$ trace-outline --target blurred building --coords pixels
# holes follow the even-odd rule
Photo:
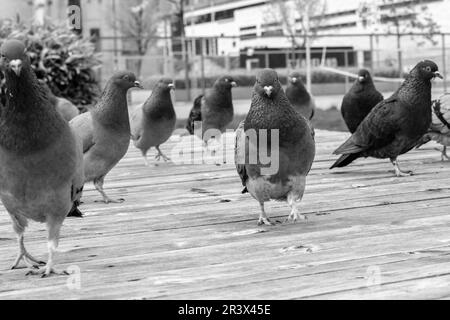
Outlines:
[[[291,43],[287,37],[281,36],[287,33],[283,29],[283,23],[272,14],[275,9],[274,1],[262,0],[190,0],[185,16],[187,37],[209,37],[201,44],[193,42],[189,48],[192,54],[200,54],[199,50],[218,55],[240,56],[241,67],[245,67],[249,62],[259,66],[284,67],[290,58],[288,54]],[[313,31],[317,32],[318,37],[313,40],[313,63],[320,64],[325,54],[328,64],[332,66],[367,66],[373,63],[394,64],[398,58],[396,47],[397,38],[394,32],[383,19],[392,18],[392,6],[389,1],[377,0],[372,1],[338,0],[327,0],[324,15],[310,17],[310,19],[324,19]],[[430,17],[436,22],[442,32],[450,32],[450,20],[447,15],[450,10],[450,0],[394,0],[395,13],[400,21],[408,19],[406,8],[421,11],[424,4],[428,7],[426,19]],[[399,39],[405,67],[425,57],[442,59],[441,49],[442,41],[441,36],[433,37],[434,44],[420,36],[404,36]],[[363,34],[380,33],[393,32],[393,36],[357,36]],[[301,18],[298,12],[296,27],[301,30]],[[371,10],[367,18],[364,15],[363,8]]]

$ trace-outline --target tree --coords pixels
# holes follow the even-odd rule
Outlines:
[[[120,3],[119,15],[115,19],[113,26],[121,35],[127,44],[126,48],[132,53],[141,56],[136,62],[136,72],[138,77],[141,77],[142,67],[142,57],[146,55],[149,49],[156,44],[157,40],[159,24],[161,23],[163,14],[158,10],[159,4],[159,0],[121,0]]]
[[[298,48],[305,48],[308,41],[311,43],[313,39],[317,36],[318,28],[323,22],[326,8],[326,2],[323,0],[274,0],[269,8],[266,16],[268,21],[272,21],[279,22],[283,30],[283,34],[289,37],[292,51],[291,56],[293,62],[296,58],[295,50]]]
[[[380,5],[373,4],[373,1],[367,1],[362,3],[360,7],[359,14],[364,26],[368,27],[372,26],[373,31],[379,31],[387,33],[394,33],[397,37],[397,42],[398,64],[400,76],[403,72],[401,45],[401,36],[405,34],[410,34],[419,33],[424,34],[420,37],[435,45],[436,43],[434,36],[439,30],[439,25],[433,19],[428,7],[423,0],[412,0],[408,1],[390,0],[383,0]],[[423,45],[424,41],[417,43]]]

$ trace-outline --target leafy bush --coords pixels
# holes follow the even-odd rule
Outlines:
[[[96,76],[96,70],[101,64],[98,53],[95,53],[95,48],[89,39],[80,38],[75,34],[65,25],[57,25],[47,24],[44,26],[27,25],[18,19],[16,21],[6,20],[0,21],[0,42],[3,43],[5,39],[13,38],[21,40],[25,42],[31,60],[32,66],[35,71],[38,78],[46,82],[54,94],[67,99],[76,105],[80,106],[94,104],[100,92],[99,82]],[[1,85],[2,102],[4,102],[4,92],[5,88],[4,79],[2,79]]]

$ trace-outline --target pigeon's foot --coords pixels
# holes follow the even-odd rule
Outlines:
[[[273,226],[276,224],[272,222],[267,218],[265,217],[260,217],[258,222],[258,226],[266,225],[269,226]]]
[[[291,214],[288,217],[285,221],[285,223],[295,223],[300,220],[306,221],[307,220],[308,220],[306,216],[302,214],[301,214],[296,210],[292,210]]]
[[[439,151],[440,153],[441,151],[441,160],[442,162],[449,161],[450,159],[450,158],[447,154],[447,149],[445,145],[442,150],[441,150],[437,148],[435,150]]]
[[[156,148],[158,152],[158,153],[155,157],[155,158],[158,162],[162,158],[164,161],[165,162],[171,161],[171,159],[162,153],[162,152],[159,147],[159,146],[157,147]]]
[[[19,254],[14,264],[11,268],[11,270],[15,270],[19,268],[19,263],[23,260],[25,264],[28,269],[38,269],[42,266],[46,265],[46,263],[37,259],[36,259],[27,252],[25,251]]]
[[[109,204],[114,203],[119,204],[125,202],[125,199],[121,198],[116,200],[114,200],[108,197],[106,197],[102,200],[98,200],[94,202],[99,203]]]
[[[146,167],[149,167],[149,162],[147,156],[144,156],[144,163]]]
[[[409,171],[403,171],[398,168],[396,168],[395,171],[396,176],[399,177],[408,177],[413,175],[414,174],[413,171],[407,170]]]
[[[39,276],[42,278],[47,278],[53,275],[60,276],[69,276],[69,273],[65,271],[59,272],[54,269],[55,268],[44,267],[37,270],[31,270],[26,273],[26,276]]]
[[[398,163],[397,159],[391,159],[392,164],[394,165],[395,173],[397,177],[406,177],[411,176],[413,175],[413,171],[408,170],[406,171],[401,170],[398,164]]]

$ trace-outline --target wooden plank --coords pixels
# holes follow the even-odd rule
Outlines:
[[[401,157],[401,165],[415,170],[416,175],[406,178],[394,178],[390,164],[387,160],[369,159],[361,160],[346,168],[334,171],[327,170],[336,158],[330,154],[349,134],[317,130],[317,157],[311,173],[303,203],[303,210],[310,218],[307,222],[295,224],[279,224],[274,227],[256,227],[259,206],[250,196],[240,194],[241,186],[233,164],[216,165],[162,164],[148,168],[144,166],[139,152],[131,146],[127,155],[106,179],[105,187],[110,197],[126,197],[126,203],[106,205],[94,203],[100,197],[91,185],[87,185],[83,200],[84,219],[68,219],[63,229],[58,264],[60,268],[75,267],[81,269],[81,290],[70,290],[64,277],[41,279],[25,277],[25,270],[8,271],[16,252],[15,236],[4,208],[0,205],[0,255],[7,258],[0,261],[0,299],[96,299],[101,298],[124,299],[165,299],[228,298],[237,299],[398,298],[445,298],[449,296],[450,217],[448,213],[450,182],[450,163],[442,163],[433,143]],[[26,234],[27,247],[35,256],[46,257],[44,225],[32,224]],[[289,211],[286,204],[274,202],[267,205],[267,211],[274,220],[283,221]],[[162,149],[168,153],[176,146],[192,144],[191,137],[173,138]],[[380,285],[370,286],[372,270],[380,270]],[[233,135],[223,138],[227,145],[227,154],[233,155]],[[195,153],[200,155],[201,149],[196,148]]]

